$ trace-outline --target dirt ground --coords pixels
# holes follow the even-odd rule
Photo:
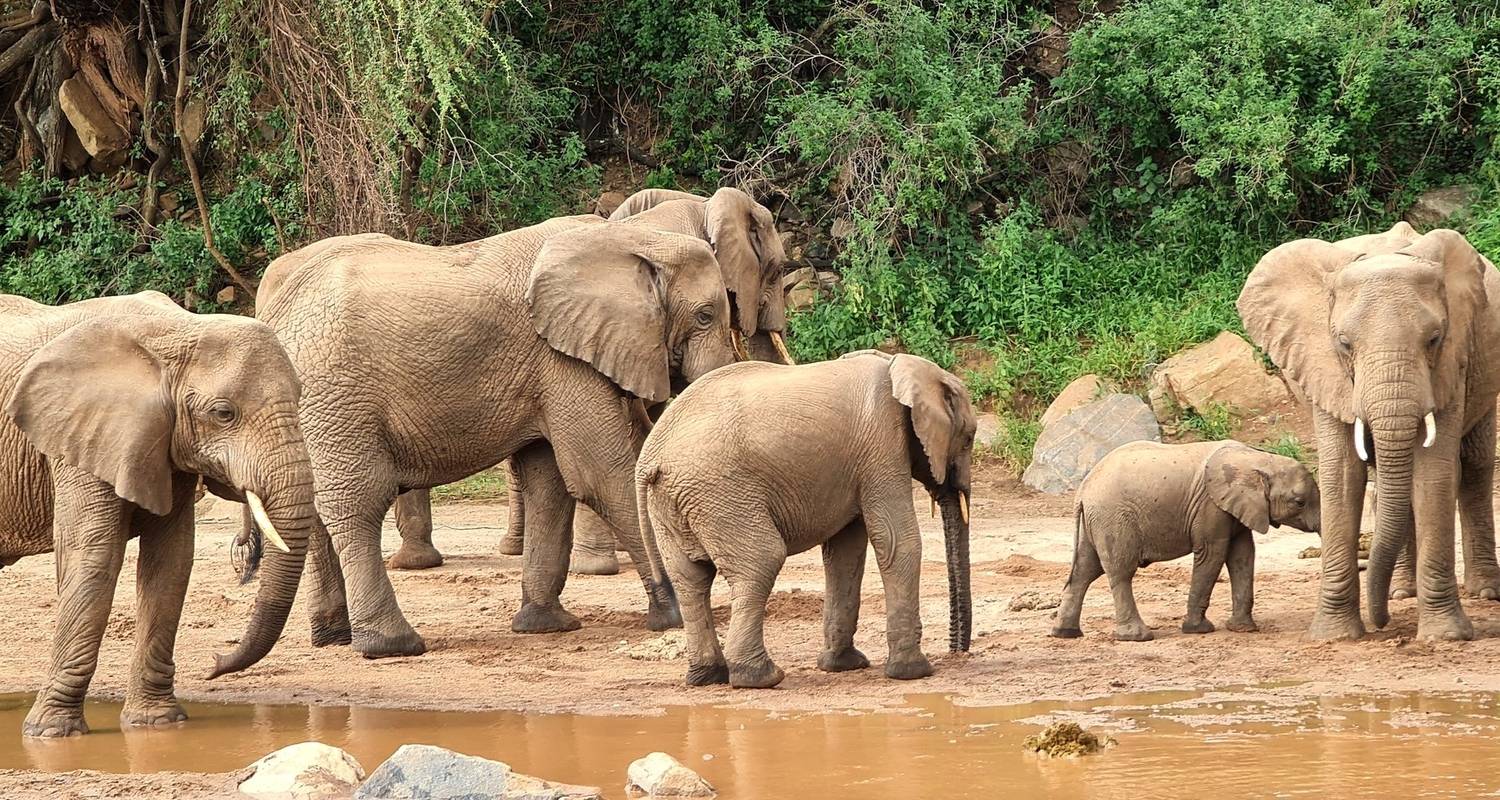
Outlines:
[[[1288,529],[1257,537],[1256,609],[1260,633],[1181,634],[1190,559],[1150,566],[1136,577],[1137,602],[1158,639],[1144,643],[1113,642],[1110,595],[1104,579],[1094,585],[1084,606],[1082,640],[1049,639],[1051,609],[1009,610],[1013,599],[1032,592],[1051,605],[1067,576],[1073,538],[1071,501],[1033,493],[1008,478],[982,476],[972,504],[974,643],[969,655],[946,654],[947,595],[940,522],[927,516],[926,496],[915,493],[924,535],[923,613],[926,650],[938,673],[915,684],[884,679],[884,603],[874,558],[869,559],[858,642],[876,667],[859,673],[827,674],[814,668],[821,645],[821,560],[816,550],[790,558],[771,599],[767,625],[768,648],[788,677],[778,690],[760,691],[684,687],[679,632],[657,635],[644,629],[644,596],[632,571],[609,577],[571,576],[563,600],[586,626],[574,633],[534,636],[511,634],[508,623],[518,607],[521,558],[495,554],[506,516],[503,505],[445,505],[435,509],[435,540],[448,562],[434,571],[391,573],[402,607],[430,646],[422,657],[365,661],[346,648],[313,649],[302,597],[279,645],[260,665],[210,682],[201,676],[242,631],[255,587],[237,586],[227,547],[237,527],[237,507],[210,499],[201,505],[197,557],[177,648],[178,696],[187,701],[294,703],[441,709],[499,709],[639,715],[672,704],[734,705],[779,710],[871,709],[898,704],[910,693],[946,693],[962,704],[993,705],[1163,689],[1207,689],[1237,684],[1304,682],[1326,694],[1397,690],[1500,691],[1500,604],[1464,599],[1476,629],[1475,642],[1446,644],[1415,642],[1415,600],[1393,602],[1393,624],[1357,643],[1320,643],[1305,639],[1317,586],[1319,561],[1296,557],[1317,538]],[[45,678],[56,603],[51,555],[21,561],[0,573],[0,640],[0,692],[35,691]],[[132,645],[134,551],[131,545],[90,695],[123,697]],[[89,796],[204,796],[223,789],[223,776],[88,776]],[[0,796],[55,796],[60,777],[31,772],[0,772]],[[1219,623],[1227,616],[1228,585],[1220,582],[1209,617]],[[715,608],[727,620],[727,586],[715,585]],[[389,521],[384,543],[389,554],[400,540]]]

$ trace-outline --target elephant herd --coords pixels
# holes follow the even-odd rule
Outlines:
[[[314,646],[347,644],[366,658],[421,654],[427,645],[404,617],[381,557],[381,523],[394,504],[405,540],[391,567],[440,564],[431,541],[428,489],[506,462],[512,501],[506,547],[524,558],[516,633],[557,633],[581,626],[560,600],[570,564],[609,572],[617,546],[627,552],[643,586],[650,629],[687,628],[688,683],[768,688],[783,680],[762,639],[766,601],[786,557],[821,545],[826,578],[822,670],[869,667],[854,642],[867,549],[873,549],[885,590],[889,678],[928,676],[917,598],[922,549],[910,487],[919,481],[941,509],[948,576],[950,650],[970,648],[969,505],[976,419],[965,384],[926,359],[868,350],[798,367],[786,350],[782,244],[770,211],[739,190],[722,188],[709,198],[651,189],[634,195],[612,217],[566,216],[466,244],[435,248],[375,234],[328,238],[278,258],[266,269],[253,318],[192,314],[156,292],[52,306],[0,295],[0,564],[55,550],[59,600],[50,676],[22,727],[28,737],[86,733],[82,712],[128,538],[140,538],[134,654],[121,724],[154,725],[186,719],[173,691],[175,637],[192,565],[196,487],[244,504],[265,552],[247,627],[232,652],[217,656],[209,677],[245,669],[269,653],[282,632],[304,572]],[[1323,585],[1312,631],[1321,638],[1362,635],[1354,557],[1368,461],[1376,468],[1379,518],[1370,567],[1371,621],[1382,626],[1397,562],[1416,565],[1414,578],[1422,637],[1471,638],[1454,583],[1453,504],[1463,513],[1467,588],[1482,597],[1500,598],[1490,503],[1499,368],[1485,362],[1500,333],[1497,273],[1459,234],[1396,229],[1332,244],[1307,239],[1274,249],[1253,270],[1238,304],[1248,331],[1314,405],[1319,433],[1318,484],[1297,464],[1231,444],[1191,454],[1137,448],[1117,474],[1091,477],[1079,502],[1139,504],[1150,474],[1196,509],[1210,496],[1226,516],[1208,535],[1162,532],[1156,551],[1084,520],[1055,635],[1075,636],[1084,588],[1106,570],[1117,595],[1117,634],[1148,639],[1128,591],[1136,565],[1195,552],[1190,618],[1201,631],[1213,579],[1227,560],[1234,586],[1233,629],[1251,629],[1252,531],[1285,522],[1324,533]],[[733,611],[721,646],[708,596],[717,574],[730,585]]]

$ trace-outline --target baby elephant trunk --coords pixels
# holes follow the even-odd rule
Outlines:
[[[951,652],[967,652],[970,646],[972,631],[972,611],[970,579],[969,528],[966,492],[943,486],[935,496],[942,512],[950,601],[949,648]]]

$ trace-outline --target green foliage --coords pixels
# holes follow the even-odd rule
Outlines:
[[[477,473],[456,483],[435,487],[431,491],[431,495],[434,500],[452,502],[474,502],[489,501],[505,498],[508,492],[505,469],[495,468]]]
[[[1258,447],[1266,451],[1294,459],[1310,469],[1315,469],[1315,461],[1295,434],[1287,432],[1272,440],[1263,443]]]
[[[1231,438],[1238,421],[1226,405],[1211,402],[1203,412],[1192,409],[1184,409],[1181,418],[1182,427],[1194,433],[1201,441],[1217,441]]]

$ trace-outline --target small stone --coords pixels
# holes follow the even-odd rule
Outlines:
[[[976,419],[976,428],[974,440],[974,448],[981,451],[991,449],[999,443],[1003,429],[1002,424],[996,414],[987,412],[978,415]]]
[[[216,296],[216,301],[222,305],[232,305],[236,300],[237,295],[236,288],[231,285],[220,290]]]
[[[633,762],[628,769],[627,791],[636,790],[652,797],[712,797],[717,794],[712,785],[668,754],[661,752],[654,752]]]
[[[513,772],[510,767],[502,762],[461,754],[437,746],[408,744],[400,748],[374,771],[353,796],[358,800],[602,800],[599,788],[555,783]]]
[[[180,205],[180,196],[175,192],[164,192],[158,198],[158,207],[163,213],[170,214],[174,212]]]
[[[854,226],[851,220],[845,217],[836,218],[830,227],[830,235],[836,239],[845,239],[854,233]]]
[[[1105,386],[1096,374],[1086,374],[1075,379],[1064,388],[1043,413],[1040,422],[1043,428],[1079,407],[1096,399],[1105,393]]]
[[[326,798],[346,797],[365,776],[365,771],[355,758],[343,750],[318,742],[309,741],[284,747],[254,762],[250,767],[252,774],[238,785],[238,789],[242,794],[269,800],[322,800]]]

